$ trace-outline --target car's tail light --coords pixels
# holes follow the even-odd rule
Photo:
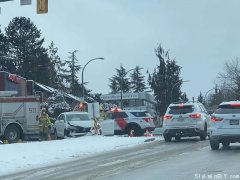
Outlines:
[[[240,105],[240,104],[230,104],[230,106],[237,107],[239,107]]]
[[[153,118],[143,118],[145,122],[152,122],[153,120]]]
[[[197,118],[201,118],[201,114],[197,114],[199,113],[195,114],[190,114],[189,117],[191,118],[195,118],[193,119]]]
[[[169,115],[165,115],[163,118],[163,120],[168,120],[172,118],[173,117]]]
[[[215,117],[216,116],[211,116],[211,122],[218,122],[223,120],[223,118]]]

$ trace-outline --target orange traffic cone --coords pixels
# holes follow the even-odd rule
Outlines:
[[[129,138],[130,137],[134,137],[134,130],[130,130]]]
[[[148,136],[146,137],[151,136],[152,136],[152,135],[147,128],[146,131],[144,135],[144,136]]]

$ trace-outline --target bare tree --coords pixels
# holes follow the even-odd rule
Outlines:
[[[219,74],[219,77],[218,77],[221,81],[221,89],[226,90],[231,90],[232,94],[232,98],[235,99],[235,98],[238,99],[240,98],[240,61],[238,57],[235,58],[237,59],[226,62],[225,61],[224,68],[224,72]]]

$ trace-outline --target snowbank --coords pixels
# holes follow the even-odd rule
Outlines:
[[[94,155],[97,153],[123,148],[130,147],[143,143],[152,137],[125,137],[113,136],[109,137],[101,136],[85,136],[83,137],[51,141],[35,142],[8,144],[0,145],[0,152],[1,156],[0,161],[0,167],[5,167],[0,169],[0,176],[16,172],[44,166],[62,162],[67,161],[73,160],[77,158],[85,157],[89,155]]]

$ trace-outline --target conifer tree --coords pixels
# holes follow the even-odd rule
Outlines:
[[[199,102],[204,103],[204,98],[201,91],[200,92],[200,93],[197,99],[198,101]]]
[[[109,88],[110,86],[111,91],[116,93],[117,92],[121,93],[121,89],[124,93],[129,92],[130,92],[130,90],[131,86],[130,88],[131,83],[130,83],[128,78],[126,77],[127,73],[126,69],[121,65],[119,69],[117,67],[116,70],[115,68],[117,75],[115,75],[111,78],[109,79],[110,83]]]
[[[115,94],[119,92],[117,91],[121,88],[117,87],[119,86],[116,80],[115,76],[111,78],[109,78],[110,84],[109,85],[111,92],[109,93]]]
[[[9,46],[8,57],[13,60],[13,63],[16,69],[16,73],[28,79],[32,79],[45,84],[48,85],[49,81],[49,64],[50,62],[47,56],[47,50],[42,46],[45,38],[41,38],[41,32],[37,28],[35,24],[28,18],[24,17],[16,17],[11,20],[9,24],[5,29],[8,45]],[[39,79],[39,72],[43,76]]]
[[[66,80],[69,84],[69,93],[70,93],[74,95],[79,96],[81,93],[81,84],[80,86],[78,75],[81,68],[81,66],[77,64],[78,60],[77,61],[76,54],[77,50],[72,51],[74,52],[69,52],[70,56],[69,55],[69,60],[66,60],[66,64],[68,68],[67,73],[64,77],[66,78]]]
[[[1,28],[0,30],[0,70],[3,71],[9,71],[14,73],[16,71],[13,61],[8,55],[8,45],[6,36],[2,33]]]
[[[157,102],[157,111],[162,115],[164,114],[169,104],[174,101],[179,101],[181,96],[181,92],[180,89],[182,82],[182,78],[181,80],[180,75],[181,67],[177,65],[175,60],[174,59],[170,59],[169,55],[169,51],[165,51],[160,44],[155,51],[157,57],[159,61],[159,65],[154,70],[153,74],[149,75],[148,82],[154,93],[155,99]]]
[[[189,100],[186,93],[185,91],[181,96],[181,99],[180,97],[181,101],[186,102],[190,101]]]
[[[51,63],[50,64],[51,68],[50,69],[50,82],[53,88],[55,88],[62,91],[66,91],[66,88],[64,82],[64,75],[65,69],[64,67],[66,63],[62,62],[61,58],[59,57],[57,53],[58,53],[58,49],[52,41],[48,48],[48,55]]]
[[[144,76],[141,74],[140,69],[142,69],[138,66],[136,66],[136,67],[133,72],[133,73],[130,74],[131,82],[131,88],[133,92],[143,92],[146,88],[145,82],[144,80]]]

